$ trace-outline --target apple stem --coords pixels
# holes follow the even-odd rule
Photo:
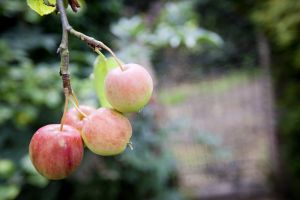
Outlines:
[[[75,101],[76,100],[72,101],[73,104],[78,113],[84,117],[85,118],[88,116],[83,112],[81,110],[78,106],[78,104],[77,106]],[[74,97],[74,96],[73,95],[73,97]]]
[[[74,100],[77,107],[79,107],[79,101],[77,97],[74,92],[74,90],[72,94],[71,94]]]
[[[113,57],[119,66],[122,71],[124,71],[124,68],[121,62],[120,61],[111,49],[103,43],[101,44],[103,45],[102,48],[103,48],[109,52]],[[95,52],[99,54],[100,54],[99,48],[95,48]]]
[[[72,101],[75,108],[83,117],[87,117],[87,116],[84,112],[83,113],[79,107],[79,102],[77,97],[74,92],[70,95],[73,97],[73,101]]]
[[[65,120],[65,116],[68,108],[69,100],[70,96],[69,95],[65,95],[65,101],[64,110],[61,120],[60,127],[60,131],[64,130],[63,129],[64,124]]]
[[[128,147],[129,146],[132,151],[133,149],[133,144],[130,140],[128,143]]]

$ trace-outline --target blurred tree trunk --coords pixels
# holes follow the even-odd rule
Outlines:
[[[268,40],[266,36],[263,32],[259,31],[258,31],[257,35],[258,49],[259,61],[259,65],[264,69],[269,72],[271,64],[271,61],[270,48]]]
[[[263,77],[264,89],[266,96],[270,98],[264,103],[268,105],[265,107],[269,109],[265,111],[267,113],[269,121],[267,125],[268,129],[269,137],[269,141],[270,151],[272,180],[275,183],[272,183],[274,187],[274,192],[279,193],[286,192],[288,185],[284,183],[288,182],[286,172],[286,167],[282,159],[280,145],[281,147],[280,140],[278,130],[276,127],[276,112],[274,98],[275,100],[274,89],[272,83],[271,70],[272,62],[270,45],[267,37],[265,33],[260,30],[257,34],[258,52],[259,65],[263,71]]]
[[[278,113],[276,131],[279,138],[278,140],[282,161],[278,167],[281,177],[277,182],[279,184],[275,192],[280,193],[283,199],[300,199],[300,147],[299,143],[300,139],[300,103],[300,61],[299,57],[300,53],[300,41],[299,37],[300,31],[300,2],[292,0],[281,1],[279,0],[272,0],[270,1],[261,1],[256,4],[251,16],[257,28],[264,32],[270,41],[270,49],[272,53],[272,78],[275,90],[275,103]],[[266,60],[261,62],[265,65]]]

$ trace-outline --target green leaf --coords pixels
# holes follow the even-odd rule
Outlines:
[[[0,188],[0,199],[3,200],[11,200],[16,198],[20,192],[20,187],[16,185],[10,184],[8,185],[1,185]]]
[[[94,80],[93,80],[97,95],[99,100],[102,107],[107,107],[111,108],[112,107],[109,103],[106,97],[104,90],[104,84],[105,78],[108,72],[112,69],[118,66],[117,62],[116,61],[113,57],[106,58],[103,54],[100,54],[96,59],[94,63],[94,73],[93,71],[94,76]]]
[[[55,7],[48,6],[44,4],[44,0],[27,0],[27,3],[29,7],[40,15],[42,16],[45,15],[49,14],[55,11]],[[50,2],[48,3],[55,4],[56,2],[56,0],[47,0]]]

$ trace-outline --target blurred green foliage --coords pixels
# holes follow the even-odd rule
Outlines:
[[[247,15],[251,12],[251,8],[255,5],[255,1],[239,1],[229,0],[225,1],[213,0],[198,0],[195,7],[199,14],[198,19],[199,23],[205,28],[215,32],[221,36],[224,42],[223,43],[222,48],[219,49],[207,51],[200,55],[199,63],[203,63],[204,67],[209,70],[215,69],[213,70],[225,71],[238,68],[253,68],[257,66],[257,51],[256,32],[254,24],[251,21]]]
[[[207,30],[200,27],[197,22],[196,14],[193,10],[194,2],[190,0],[186,1],[168,2],[161,6],[157,16],[152,16],[154,19],[148,19],[147,16],[137,15],[130,18],[123,18],[113,25],[111,29],[113,34],[118,37],[117,43],[121,51],[119,53],[122,59],[128,60],[146,55],[151,56],[154,52],[164,48],[183,48],[187,49],[191,52],[199,50],[203,47],[202,43],[209,43],[216,46],[221,46],[223,41],[219,36],[213,32]],[[151,23],[146,21],[151,20]],[[127,48],[120,48],[125,46]]]

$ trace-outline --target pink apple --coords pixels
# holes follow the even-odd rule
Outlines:
[[[83,122],[85,119],[85,117],[74,108],[72,108],[66,113],[65,124],[69,125],[75,128],[80,131],[81,131],[83,126]],[[79,106],[80,111],[84,113],[84,114],[88,116],[89,115],[96,110],[95,108],[88,106],[83,105]]]
[[[105,93],[108,100],[112,107],[119,111],[123,113],[130,112],[137,112],[143,108],[147,104],[151,97],[153,89],[153,83],[152,79],[150,75],[146,70],[146,69],[139,65],[135,64],[127,64],[123,66],[124,70],[122,71],[119,67],[112,70],[108,73],[105,79]]]
[[[87,117],[84,123],[82,131],[82,137],[87,147],[93,152],[99,155],[107,156],[111,155],[115,155],[120,153],[124,151],[132,135],[132,128],[130,123],[128,119],[120,113],[114,110],[107,108],[100,108]]]
[[[49,179],[54,180],[62,179],[66,177],[72,173],[79,165],[82,159],[83,155],[83,145],[80,133],[77,129],[64,124],[62,132],[60,129],[60,124],[50,124],[52,125],[47,125],[38,129],[32,138],[29,147],[29,152],[30,158],[33,164],[39,173]]]

